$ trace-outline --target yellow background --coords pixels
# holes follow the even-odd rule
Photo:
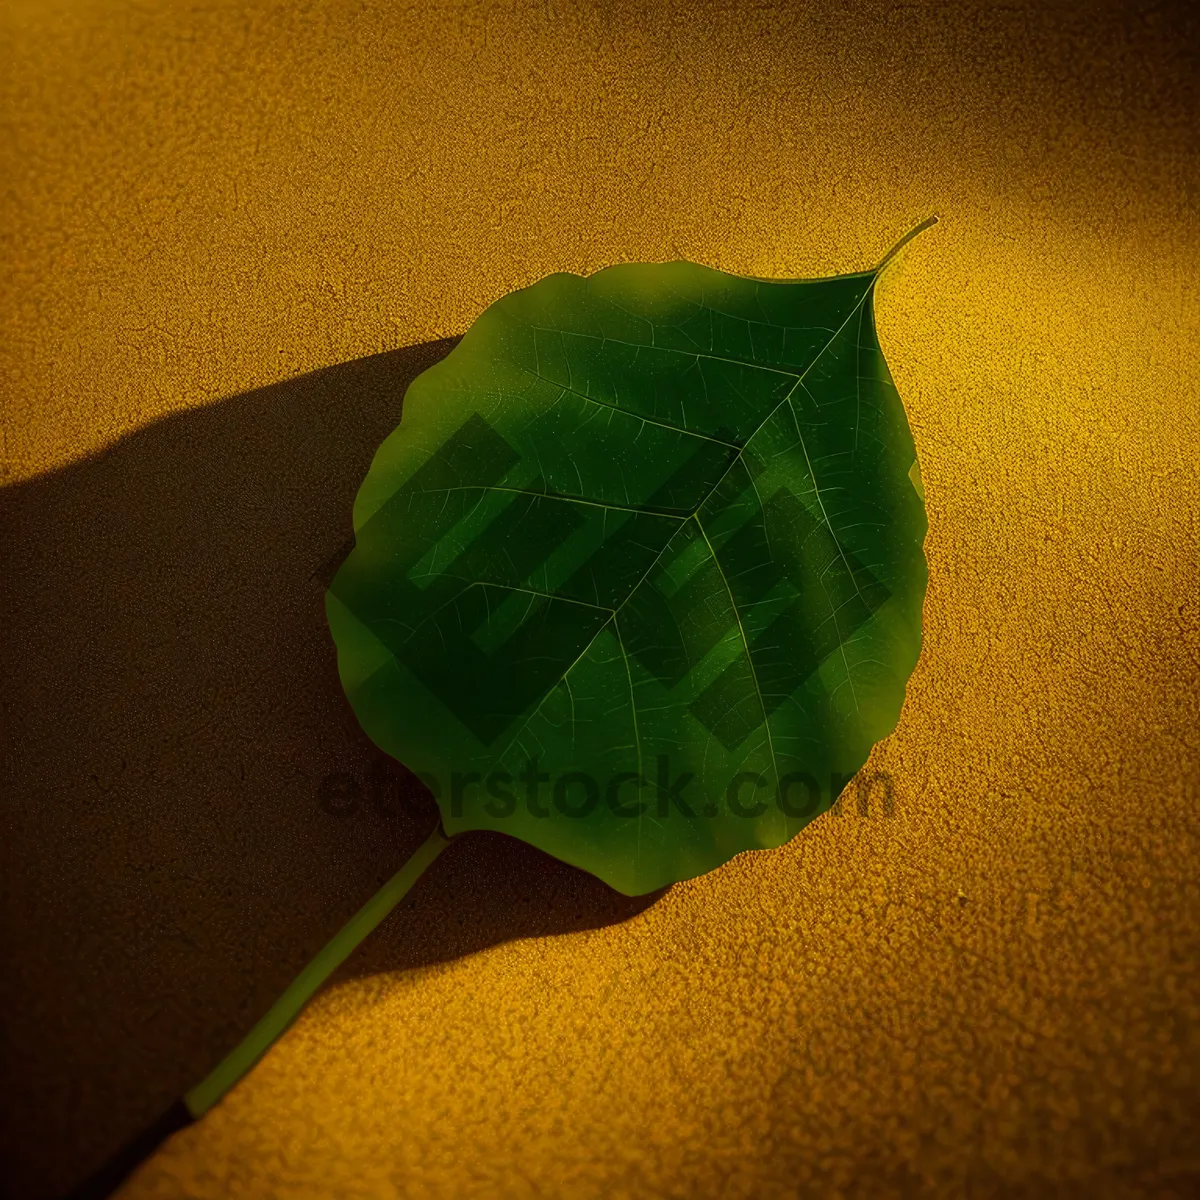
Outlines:
[[[1200,1174],[1200,762],[1197,679],[1200,662],[1200,317],[1194,26],[1162,7],[894,4],[853,13],[826,4],[350,3],[121,3],[9,0],[4,9],[1,483],[27,487],[172,415],[358,357],[461,333],[490,301],[555,269],[588,273],[615,261],[685,258],[743,274],[813,276],[867,268],[922,217],[940,217],[889,269],[878,294],[879,335],[917,438],[930,522],[925,645],[898,729],[871,758],[896,781],[896,813],[824,817],[782,850],[746,855],[625,917],[553,936],[497,936],[473,953],[396,969],[386,950],[429,906],[404,909],[380,929],[359,968],[325,991],[243,1085],[142,1169],[127,1197],[657,1196],[1188,1195]],[[122,1117],[98,1139],[70,1127],[45,1140],[14,1116],[22,1194],[70,1182],[170,1098],[127,1086]],[[100,1011],[125,1001],[91,977],[77,984]],[[201,1046],[191,1073],[223,1049],[233,1025]],[[327,910],[331,933],[374,885]],[[532,856],[495,861],[534,873]]]

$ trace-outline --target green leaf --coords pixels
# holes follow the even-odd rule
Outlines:
[[[355,547],[332,582],[326,604],[346,694],[369,737],[433,787],[448,833],[488,828],[513,834],[633,895],[706,872],[742,851],[779,846],[830,804],[896,722],[920,647],[926,520],[911,432],[877,340],[872,299],[879,270],[803,282],[744,278],[686,262],[616,265],[587,277],[558,273],[500,299],[482,314],[453,351],[408,387],[402,423],[381,446],[354,505]]]

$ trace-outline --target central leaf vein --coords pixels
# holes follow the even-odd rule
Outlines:
[[[804,384],[804,380],[858,313],[869,295],[874,282],[873,277],[855,306],[814,357],[802,373],[798,375],[788,372],[777,372],[791,376],[795,382],[779,402],[770,410],[744,444],[740,447],[717,479],[687,519],[695,518],[699,527],[699,514],[708,501],[715,493],[733,468],[742,458],[745,450],[768,424],[784,405],[788,405],[792,413],[798,436],[814,486],[823,519],[848,570],[849,566],[828,516],[821,498],[818,484],[799,424],[793,401],[794,394]],[[611,616],[595,633],[577,657],[563,673],[564,679],[589,652],[602,632],[611,624],[617,637],[629,676],[631,700],[633,706],[633,687],[631,670],[623,642],[620,638],[618,620],[620,612],[632,597],[650,576],[659,564],[676,535],[677,531],[666,539],[647,569],[630,589],[625,598],[612,612]],[[540,711],[547,697],[545,695],[534,708],[497,760],[502,761],[514,744]],[[840,647],[844,665],[849,679],[849,669],[844,650]],[[778,769],[775,763],[773,746],[771,746],[772,762],[776,772],[776,783],[778,783]],[[738,360],[723,360],[754,368],[755,364],[743,363]],[[858,586],[852,571],[849,574],[857,592]],[[858,703],[851,679],[851,689],[857,709]],[[572,336],[591,337],[596,338],[596,335],[576,334],[572,331]],[[636,708],[634,714],[635,737],[637,735]],[[639,742],[639,774],[641,761],[640,742]],[[707,536],[700,525],[701,533],[707,542]],[[739,629],[741,627],[740,613],[738,614]],[[751,657],[747,643],[747,657]],[[770,739],[770,729],[768,721],[767,730]],[[681,351],[668,351],[675,353],[686,353]],[[758,689],[757,675],[754,681]],[[639,817],[639,839],[640,837],[640,815]],[[743,641],[746,635],[742,629]],[[616,339],[597,339],[610,341]],[[752,674],[754,669],[751,661]],[[759,689],[760,702],[762,697]]]

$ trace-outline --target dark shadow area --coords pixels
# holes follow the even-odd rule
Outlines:
[[[316,951],[423,840],[437,816],[431,797],[362,735],[341,690],[323,608],[323,589],[350,541],[352,501],[377,446],[398,422],[407,383],[453,347],[451,338],[332,367],[162,421],[127,437],[98,457],[0,492],[0,648],[4,815],[0,893],[5,982],[0,996],[0,1149],[5,1193],[31,1200],[64,1192],[207,1072],[234,1045]],[[473,833],[456,842],[341,973],[405,969],[465,955],[509,938],[571,932],[621,920],[646,908],[657,896],[633,899],[508,837]]]

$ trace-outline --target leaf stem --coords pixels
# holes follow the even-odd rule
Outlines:
[[[884,267],[892,261],[902,248],[922,232],[936,224],[939,218],[935,215],[931,215],[908,232],[891,248],[875,268],[874,271],[877,276],[883,271]]]
[[[310,998],[346,958],[382,921],[408,892],[450,841],[439,822],[431,835],[411,857],[317,954],[231,1053],[207,1076],[184,1095],[183,1102],[193,1117],[201,1116],[244,1076],[293,1021]]]
[[[236,1048],[201,1082],[172,1104],[157,1120],[123,1146],[103,1165],[70,1193],[68,1200],[106,1200],[169,1136],[183,1129],[206,1112],[246,1074],[294,1020],[308,1000],[350,954],[373,931],[408,892],[450,841],[440,822],[412,856],[339,931],[330,942],[325,945]]]

